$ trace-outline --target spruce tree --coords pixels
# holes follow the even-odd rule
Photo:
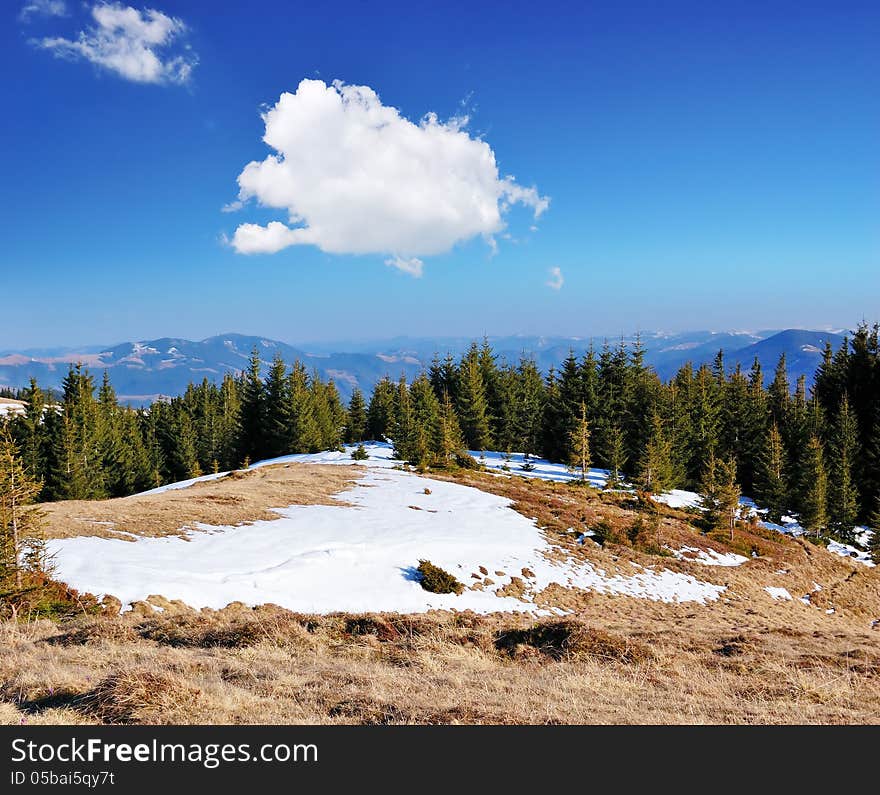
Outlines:
[[[393,451],[394,457],[402,461],[419,465],[422,453],[416,425],[416,421],[405,376],[401,376],[397,386],[397,393],[395,403],[396,412],[391,436],[394,447]]]
[[[466,443],[471,450],[484,450],[490,447],[490,431],[482,370],[480,366],[479,357],[475,347],[462,359],[459,370],[459,383],[457,411]]]
[[[689,444],[690,452],[689,480],[694,483],[699,482],[700,474],[711,457],[717,455],[719,444],[720,399],[721,393],[717,377],[708,366],[702,365],[696,373],[693,386],[690,423],[691,439]]]
[[[439,444],[436,452],[441,464],[448,465],[456,461],[459,456],[466,455],[465,446],[459,422],[452,399],[448,393],[444,391],[440,405],[440,435]]]
[[[420,467],[432,464],[444,455],[443,429],[441,422],[441,408],[428,378],[423,374],[415,379],[410,388],[410,400],[412,407],[414,422],[414,430],[412,438],[412,455],[413,463]]]
[[[602,436],[604,464],[609,473],[605,486],[610,489],[616,488],[620,485],[622,478],[622,473],[626,465],[627,457],[624,436],[623,432],[619,426],[613,425],[603,430]]]
[[[555,369],[551,367],[548,372],[545,383],[544,391],[543,412],[541,428],[541,452],[544,458],[556,462],[564,462],[567,458],[566,448],[568,440],[561,437],[562,430],[565,426],[565,409],[560,392],[560,384]]]
[[[27,392],[26,409],[24,415],[15,419],[14,424],[18,439],[22,461],[30,477],[42,481],[46,473],[46,454],[47,434],[44,422],[44,413],[46,409],[46,399],[35,378],[31,378]]]
[[[692,366],[688,362],[678,371],[666,390],[666,413],[669,423],[669,435],[673,453],[673,465],[676,483],[686,483],[692,475],[691,466],[691,443],[694,436],[692,403],[693,405],[694,378]]]
[[[313,373],[310,382],[310,394],[315,425],[318,436],[318,450],[332,450],[341,449],[346,421],[345,411],[343,407],[337,390],[332,380],[325,383],[318,377],[317,373]]]
[[[352,393],[349,403],[348,414],[348,418],[345,435],[347,443],[351,444],[360,442],[366,439],[367,417],[367,412],[363,394],[358,387],[354,387]]]
[[[314,453],[320,451],[322,444],[321,435],[316,421],[314,407],[308,374],[301,362],[295,360],[288,375],[288,383],[286,393],[285,421],[287,426],[288,448],[292,453]]]
[[[768,420],[767,394],[763,386],[763,373],[759,359],[755,357],[749,374],[745,413],[743,419],[744,424],[742,444],[742,464],[739,473],[740,482],[745,492],[749,494],[755,493],[762,452],[767,433]]]
[[[42,485],[28,474],[21,460],[10,430],[6,422],[0,422],[0,602],[5,594],[23,589],[23,575],[28,567],[27,561],[42,565],[42,540],[40,530],[40,513],[30,506],[40,491]]]
[[[280,354],[276,354],[270,366],[263,389],[265,406],[265,414],[263,434],[264,442],[263,452],[266,458],[275,458],[290,453],[288,427],[288,413],[289,403],[287,391],[289,383],[287,376],[287,368]]]
[[[71,367],[63,383],[63,391],[59,421],[52,427],[53,435],[50,441],[50,459],[47,465],[50,497],[54,499],[101,499],[107,496],[102,445],[101,422],[97,403],[94,396],[94,383],[92,377],[78,364]]]
[[[516,447],[527,456],[537,455],[541,449],[542,439],[542,424],[545,398],[543,381],[534,360],[523,356],[517,368],[515,421],[516,427]]]
[[[369,438],[382,441],[391,436],[397,411],[395,406],[396,394],[396,388],[386,375],[375,384],[368,408],[368,420],[367,424]]]
[[[829,445],[828,510],[830,527],[844,540],[851,541],[859,510],[858,493],[854,478],[854,465],[858,457],[858,437],[856,423],[845,394],[836,415]]]
[[[880,566],[880,495],[879,495],[875,502],[874,508],[868,517],[868,526],[871,530],[871,534],[868,540],[868,551],[870,552],[872,561],[876,564]]]
[[[702,484],[703,505],[706,509],[706,519],[713,528],[725,530],[732,541],[739,509],[740,489],[737,481],[736,462],[732,457],[717,459],[712,455],[706,464]]]
[[[645,491],[651,493],[661,493],[673,487],[673,470],[671,458],[671,445],[668,440],[659,414],[655,412],[652,416],[648,437],[638,465],[638,477],[640,487]]]
[[[771,415],[771,420],[782,432],[787,424],[790,401],[790,390],[785,353],[782,353],[778,361],[773,379],[768,390],[768,396]]]
[[[237,448],[237,465],[247,459],[252,462],[265,458],[266,447],[266,434],[267,402],[263,383],[261,379],[261,361],[258,348],[254,346],[247,368],[241,377],[239,391],[240,404],[238,429],[239,433]]]
[[[503,411],[502,401],[503,401],[501,377],[495,354],[485,336],[479,351],[478,361],[486,400],[486,415],[489,426],[489,439],[487,444],[502,447],[497,440],[502,435]]]
[[[225,373],[219,390],[218,427],[219,442],[217,452],[219,468],[225,470],[233,469],[238,463],[237,458],[237,443],[240,433],[240,403],[238,385],[235,379],[230,373]]]
[[[590,430],[587,415],[586,405],[584,401],[581,405],[580,415],[571,433],[569,444],[570,456],[570,465],[579,472],[581,481],[586,482],[590,464]]]
[[[801,473],[800,494],[800,523],[806,532],[812,533],[817,537],[826,529],[828,521],[827,506],[827,478],[821,441],[815,437],[811,437],[803,454],[803,462],[800,469]]]
[[[782,437],[777,426],[774,422],[767,431],[764,445],[758,460],[758,469],[756,475],[757,496],[768,511],[768,518],[775,523],[781,522],[782,517],[789,507],[789,481],[786,469],[786,457]]]

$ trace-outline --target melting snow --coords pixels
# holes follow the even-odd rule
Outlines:
[[[543,554],[551,549],[535,523],[512,510],[508,499],[458,484],[424,478],[397,469],[389,444],[370,444],[366,475],[339,498],[353,506],[295,506],[278,509],[279,519],[235,527],[202,526],[187,537],[142,538],[134,542],[99,538],[55,539],[49,543],[60,578],[76,588],[98,594],[113,594],[127,604],[156,593],[194,606],[218,608],[236,600],[251,604],[271,602],[302,612],[377,611],[419,612],[431,609],[470,609],[482,613],[502,610],[540,612],[532,600],[535,593],[552,584],[668,602],[701,602],[716,600],[725,588],[682,573],[640,567],[632,576],[608,572],[580,559],[550,560]],[[431,594],[420,587],[415,569],[420,559],[430,559],[470,587],[480,566],[508,573],[476,591],[466,590],[460,596]],[[350,447],[344,452],[289,456],[255,465],[295,461],[347,465],[353,464]],[[525,600],[497,595],[497,590],[510,583],[513,575],[525,582]],[[216,478],[218,474],[164,487],[158,492]],[[521,574],[525,567],[534,577]]]
[[[782,587],[771,586],[767,586],[763,589],[775,600],[784,600],[791,601],[792,597],[788,590]]]

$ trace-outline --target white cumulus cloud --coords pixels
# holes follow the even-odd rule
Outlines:
[[[67,9],[65,0],[29,0],[23,6],[19,14],[19,19],[24,22],[29,22],[36,17],[55,17],[67,15]]]
[[[50,51],[57,57],[73,60],[86,60],[133,82],[162,84],[182,84],[188,81],[198,58],[188,49],[177,46],[187,30],[186,25],[180,20],[153,9],[140,10],[116,3],[99,3],[92,6],[91,14],[94,24],[71,39],[60,37],[38,39],[33,41],[34,46]]]
[[[494,246],[494,236],[505,228],[505,215],[513,204],[525,205],[538,218],[550,204],[534,187],[520,186],[512,177],[500,175],[491,146],[466,132],[467,118],[456,118],[443,122],[432,113],[415,123],[402,116],[396,108],[384,105],[371,87],[303,79],[295,93],[283,93],[276,104],[264,114],[264,141],[275,153],[247,165],[238,177],[239,202],[255,199],[260,205],[285,210],[288,222],[274,221],[264,226],[244,222],[237,228],[231,242],[239,254],[270,253],[292,245],[312,245],[333,254],[379,254],[391,257],[385,263],[416,276],[421,274],[423,257],[444,253],[460,242],[481,236]]]
[[[549,268],[550,277],[546,284],[548,286],[552,289],[558,291],[564,286],[564,279],[560,266]]]

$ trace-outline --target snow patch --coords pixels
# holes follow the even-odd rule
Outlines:
[[[58,578],[83,591],[114,595],[127,604],[157,593],[196,607],[220,608],[235,600],[255,605],[270,602],[301,612],[366,611],[422,612],[432,609],[469,609],[482,613],[505,611],[541,613],[534,596],[550,584],[666,602],[706,602],[716,600],[726,588],[666,569],[641,568],[633,575],[610,573],[574,556],[561,560],[548,558],[551,547],[535,523],[511,509],[510,500],[459,484],[425,478],[397,469],[390,444],[365,444],[369,456],[364,477],[338,498],[352,505],[294,506],[278,509],[279,518],[236,527],[200,526],[186,537],[140,538],[136,541],[86,537],[51,540],[48,551],[55,556]],[[460,595],[431,594],[420,587],[415,567],[424,558],[449,571],[467,586],[484,579],[472,577],[482,567],[509,573],[478,590],[467,589]],[[355,465],[348,450],[282,457],[253,465],[257,467],[288,461]],[[497,593],[525,568],[535,577],[521,576],[526,589],[522,599]],[[219,473],[167,486],[153,492],[179,488],[223,476]]]
[[[792,597],[788,590],[782,587],[771,586],[767,586],[763,589],[775,600],[781,600],[792,601]]]

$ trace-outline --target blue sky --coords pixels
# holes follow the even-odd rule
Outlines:
[[[207,0],[153,0],[157,18],[111,3],[132,25],[102,24],[93,0],[4,2],[0,49],[3,252],[3,328],[0,349],[178,336],[196,339],[230,330],[298,341],[399,335],[612,334],[640,329],[840,327],[880,316],[880,102],[880,7],[875,3],[824,2],[374,3],[296,4],[274,0],[222,4]],[[247,164],[281,152],[265,144],[262,111],[275,105],[283,91],[296,95],[272,128],[288,144],[285,175],[257,174],[242,210],[221,212],[239,196],[238,178]],[[375,91],[373,110],[392,114],[392,121],[341,153],[333,147],[362,130],[332,80]],[[239,226],[281,224],[286,247],[272,253],[241,253]],[[141,22],[158,24],[145,33],[134,62],[121,57],[119,35],[141,31]],[[497,182],[473,166],[490,149],[498,166]],[[312,121],[322,99],[337,101],[334,118]],[[488,209],[487,220],[476,234],[468,207]],[[495,194],[511,175],[526,194]],[[307,104],[302,80],[318,80],[314,101]],[[439,119],[433,134],[418,122],[433,111]],[[398,168],[399,152],[411,153],[412,167]],[[447,120],[465,115],[470,119],[463,131]],[[257,248],[273,248],[259,229]],[[261,207],[277,194],[294,197]]]

